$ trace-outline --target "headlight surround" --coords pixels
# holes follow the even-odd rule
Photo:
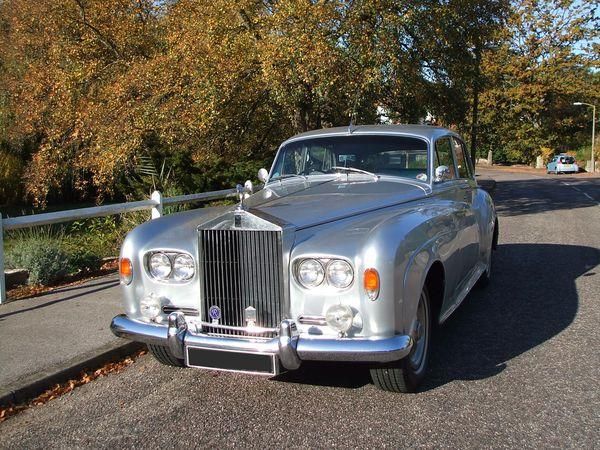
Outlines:
[[[171,274],[173,267],[170,258],[166,254],[161,252],[156,253],[152,254],[149,260],[149,270],[151,275],[155,278],[160,280],[164,280],[168,279]]]
[[[342,289],[346,288],[352,284],[354,277],[353,268],[349,263],[343,260],[336,259],[329,262],[327,266],[326,275],[328,284],[337,288]]]
[[[177,282],[182,283],[189,282],[195,276],[196,266],[194,258],[189,254],[166,250],[155,250],[147,253],[146,257],[146,262],[147,270],[150,276],[155,279],[164,282]]]
[[[185,281],[190,280],[194,276],[195,272],[195,264],[193,259],[190,255],[184,254],[179,254],[174,258],[172,271],[174,279],[178,281]]]
[[[321,285],[325,277],[325,271],[321,262],[315,259],[305,259],[298,265],[297,274],[297,279],[301,285],[307,288],[313,288]]]
[[[354,270],[350,262],[339,258],[319,257],[307,258],[296,260],[294,274],[297,282],[304,288],[311,289],[322,286],[337,289],[344,289],[349,287],[353,284],[354,278]]]

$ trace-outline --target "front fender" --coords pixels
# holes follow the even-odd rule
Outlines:
[[[352,287],[342,292],[303,289],[293,279],[290,284],[290,292],[292,315],[299,314],[323,315],[329,305],[337,303],[347,304],[362,314],[363,329],[356,336],[383,337],[410,331],[427,269],[437,259],[447,260],[460,249],[457,237],[457,223],[452,217],[451,203],[437,199],[434,204],[421,202],[396,208],[388,208],[359,217],[319,226],[298,232],[292,254],[291,262],[307,257],[340,257],[351,261],[355,270],[355,281]],[[368,268],[375,268],[380,274],[380,293],[377,300],[371,301],[363,291],[363,273]]]
[[[199,293],[199,277],[198,270],[192,279],[185,283],[173,284],[155,280],[148,275],[145,265],[146,254],[153,250],[163,250],[187,253],[193,257],[197,265],[198,245],[197,228],[199,224],[223,214],[229,207],[199,209],[173,214],[143,223],[128,233],[121,248],[120,257],[130,259],[133,267],[133,281],[128,285],[122,285],[123,301],[125,311],[129,317],[135,319],[141,317],[139,309],[140,300],[151,293],[162,299],[163,306],[173,304],[182,307],[197,308]]]

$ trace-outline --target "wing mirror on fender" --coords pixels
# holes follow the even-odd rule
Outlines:
[[[447,180],[450,179],[450,171],[448,167],[444,165],[440,166],[438,166],[435,170],[434,182],[439,183]]]

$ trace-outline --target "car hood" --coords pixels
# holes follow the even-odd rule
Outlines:
[[[340,178],[324,180],[287,180],[281,183],[272,183],[246,200],[246,204],[250,213],[255,212],[266,214],[275,218],[284,223],[290,224],[300,229],[356,215],[362,213],[423,198],[430,192],[427,186],[396,179],[373,179],[369,177],[355,177],[356,181],[352,180],[353,176],[348,179],[344,176]]]

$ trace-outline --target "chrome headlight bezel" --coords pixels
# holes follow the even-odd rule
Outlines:
[[[150,275],[154,278],[162,281],[167,280],[170,276],[173,269],[173,265],[171,260],[167,254],[163,252],[153,252],[148,259],[148,268]]]
[[[294,276],[295,280],[302,288],[311,290],[319,288],[324,289],[331,289],[337,291],[345,290],[351,287],[354,282],[354,268],[351,262],[346,259],[335,257],[308,256],[296,259],[294,263]],[[314,283],[308,283],[302,278],[301,271],[305,264],[318,264],[322,271]],[[344,266],[348,269],[349,275],[343,283],[336,282],[330,272],[331,270],[340,265]]]
[[[176,255],[173,259],[172,268],[172,276],[174,280],[182,282],[188,281],[194,277],[195,273],[195,262],[191,255],[182,253]]]
[[[305,258],[297,263],[296,272],[296,279],[300,285],[308,289],[316,288],[322,284],[325,278],[325,269],[322,263],[318,259],[312,258]],[[314,281],[307,281],[302,274],[304,268],[307,273],[312,271],[314,275]],[[312,264],[312,268],[310,267]]]
[[[326,267],[326,279],[328,284],[338,289],[345,289],[351,286],[354,280],[354,271],[352,265],[348,261],[341,259],[333,259],[329,261]],[[335,274],[332,272],[336,270],[336,266],[338,270],[345,270],[346,274],[345,280],[340,282],[334,279]]]
[[[165,283],[187,283],[194,279],[197,271],[196,262],[192,255],[188,253],[177,251],[157,250],[146,253],[146,269],[149,276],[154,280]],[[152,263],[158,259],[162,259],[162,264],[164,268],[168,268],[168,275],[166,269],[161,273],[157,273],[157,269]],[[182,274],[177,272],[178,267],[184,266],[188,268],[188,274]]]

